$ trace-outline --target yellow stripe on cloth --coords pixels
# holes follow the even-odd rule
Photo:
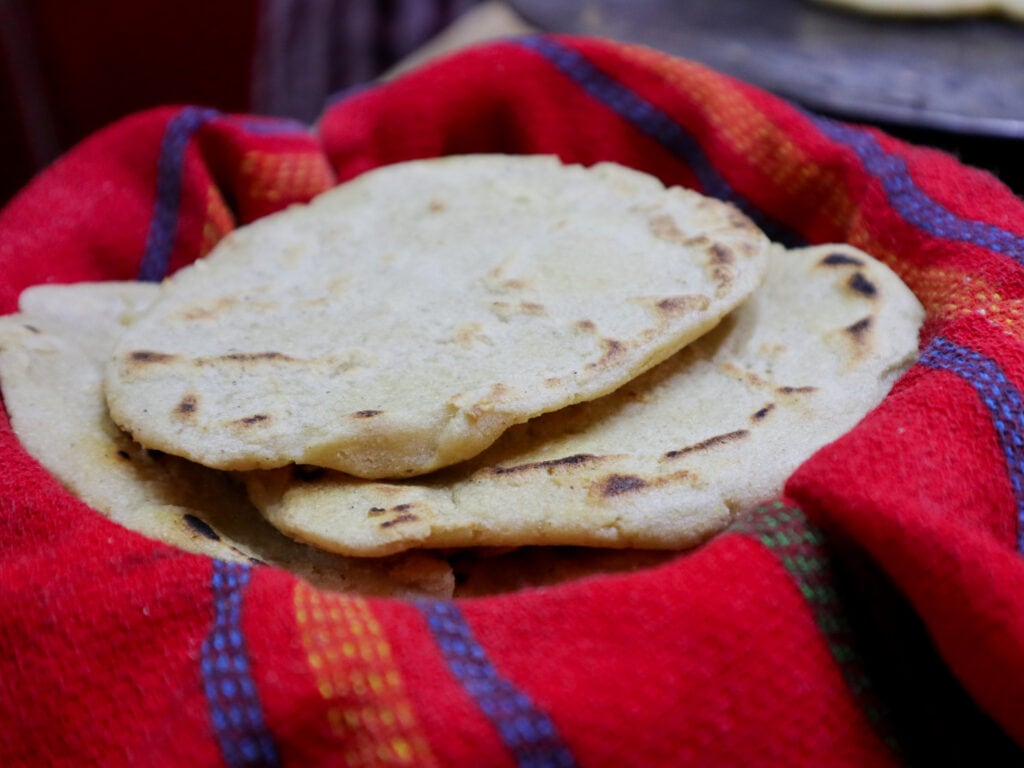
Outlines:
[[[207,191],[207,201],[199,257],[207,255],[219,241],[234,229],[234,219],[219,188],[211,184]]]
[[[390,646],[365,599],[321,592],[299,581],[294,590],[295,615],[302,644],[317,687],[326,704],[326,715],[332,732],[343,745],[341,765],[354,767],[396,765],[432,766],[436,763],[414,714],[401,676],[393,660]]]

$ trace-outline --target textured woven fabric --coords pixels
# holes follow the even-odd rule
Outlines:
[[[534,37],[475,48],[330,106],[314,131],[292,123],[175,107],[124,119],[80,145],[34,182],[0,216],[0,312],[14,311],[19,290],[34,283],[127,278],[155,280],[203,254],[230,229],[381,164],[438,154],[489,151],[558,154],[567,161],[613,160],[735,202],[777,239],[788,244],[848,241],[882,258],[902,276],[927,307],[920,360],[857,429],[811,458],[788,482],[784,496],[742,513],[730,531],[659,568],[497,597],[449,602],[401,602],[322,593],[278,570],[219,562],[169,549],[117,528],[67,494],[18,444],[5,417],[0,424],[0,764],[6,765],[843,766],[1021,764],[1024,729],[1024,563],[1020,555],[1024,501],[1024,360],[1020,341],[1024,287],[1024,204],[993,178],[936,151],[909,146],[871,129],[826,120],[702,67],[641,48],[579,38]]]

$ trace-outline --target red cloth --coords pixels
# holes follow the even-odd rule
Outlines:
[[[884,259],[900,273],[928,309],[920,361],[857,429],[813,457],[789,480],[784,497],[742,513],[728,533],[660,568],[492,598],[446,602],[401,602],[324,594],[272,568],[232,565],[178,552],[117,528],[67,494],[19,445],[5,419],[0,425],[0,765],[100,765],[859,766],[1021,763],[1024,729],[1024,569],[1019,546],[1024,498],[1024,377],[1019,310],[1024,289],[1024,204],[993,178],[936,151],[910,146],[870,129],[825,120],[697,65],[641,48],[579,38],[537,37],[496,43],[465,52],[331,106],[313,134],[284,123],[176,107],[145,113],[100,131],[36,180],[0,216],[0,311],[13,311],[20,289],[39,282],[159,277],[204,253],[231,227],[297,201],[374,166],[416,157],[478,151],[553,152],[570,161],[614,160],[736,202],[783,243],[849,241]]]

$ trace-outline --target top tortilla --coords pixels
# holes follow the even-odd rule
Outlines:
[[[554,157],[478,155],[418,161],[380,168],[315,199],[232,233],[205,259],[167,279],[157,303],[122,337],[106,376],[107,399],[113,419],[144,445],[216,468],[238,470],[309,464],[371,479],[422,474],[479,454],[509,427],[542,413],[601,396],[665,359],[711,328],[755,290],[767,265],[768,239],[734,207],[617,165],[563,166]]]

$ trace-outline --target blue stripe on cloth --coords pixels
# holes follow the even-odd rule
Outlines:
[[[417,601],[416,605],[422,613],[449,669],[497,730],[502,740],[520,768],[570,768],[575,762],[570,752],[561,739],[549,717],[534,704],[527,694],[517,689],[514,684],[500,675],[487,657],[486,652],[476,640],[461,611],[454,603],[441,601]]]
[[[250,663],[241,626],[241,607],[244,591],[249,581],[250,569],[245,564],[213,560],[212,587],[214,602],[214,620],[210,632],[202,643],[200,667],[204,691],[208,703],[213,730],[225,762],[231,768],[281,765],[273,738],[265,724],[262,709],[251,673]]]
[[[137,275],[137,280],[157,282],[163,279],[166,275],[174,245],[181,199],[183,163],[186,148],[193,133],[205,123],[219,114],[215,110],[192,107],[186,107],[169,121],[162,140],[158,162],[156,201],[144,250]]]
[[[1018,550],[1024,552],[1024,399],[1015,385],[1009,381],[997,362],[979,352],[956,344],[943,337],[936,337],[922,353],[919,362],[927,367],[951,372],[961,377],[973,387],[989,412],[1003,453],[1016,502]]]
[[[231,124],[236,125],[249,134],[264,136],[296,136],[311,135],[312,131],[311,127],[304,122],[289,118],[243,116],[235,116],[230,119]]]
[[[712,164],[696,139],[666,113],[623,84],[597,69],[581,54],[546,36],[531,36],[518,40],[522,45],[541,54],[582,89],[688,165],[696,177],[704,193],[722,200],[730,201],[751,218],[771,239],[791,247],[807,244],[805,239],[774,220],[736,192]]]
[[[869,130],[807,113],[808,118],[829,138],[852,149],[868,172],[880,181],[892,208],[907,222],[935,237],[980,246],[1009,257],[1024,265],[1024,238],[989,223],[963,218],[932,199],[916,186],[902,157],[885,150]]]

